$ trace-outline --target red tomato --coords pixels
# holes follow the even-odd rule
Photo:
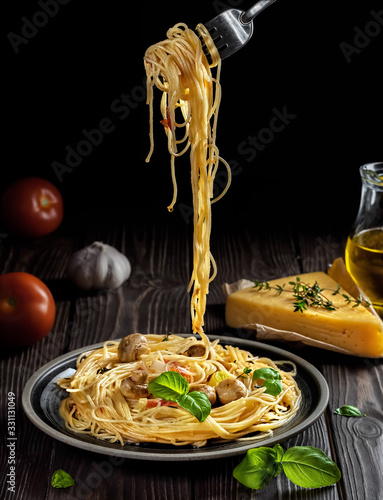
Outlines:
[[[61,194],[55,186],[47,180],[35,177],[29,177],[18,180],[7,189],[4,194],[1,201],[1,212],[4,222],[9,230],[16,235],[27,237],[37,237],[46,235],[57,229],[63,218],[63,202]]]
[[[160,406],[174,407],[178,407],[178,403],[161,399],[147,399],[147,409],[149,409],[157,407],[158,403],[160,403]]]
[[[192,375],[189,370],[185,367],[176,362],[172,362],[168,364],[168,371],[172,371],[177,372],[185,378],[190,383],[192,379]]]
[[[47,286],[40,280],[31,274],[23,272],[13,272],[0,275],[0,344],[10,346],[26,346],[34,344],[46,336],[51,330],[55,320],[56,309],[53,297]]]

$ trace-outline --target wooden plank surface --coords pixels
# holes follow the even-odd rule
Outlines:
[[[4,480],[0,488],[0,498],[35,499],[77,498],[98,499],[128,497],[133,499],[196,500],[233,499],[237,500],[278,498],[327,500],[376,498],[382,487],[381,477],[383,421],[382,362],[338,355],[306,347],[299,349],[291,346],[279,345],[303,357],[319,368],[327,379],[330,389],[329,410],[311,427],[283,444],[284,448],[296,445],[309,445],[319,447],[339,464],[343,477],[339,485],[319,490],[307,490],[297,487],[281,475],[266,488],[256,492],[244,487],[232,477],[232,471],[243,457],[234,457],[210,461],[177,463],[145,462],[98,455],[70,447],[47,436],[33,426],[26,417],[21,407],[22,390],[28,378],[42,365],[61,354],[82,346],[135,332],[190,332],[189,296],[186,289],[190,274],[191,227],[181,222],[159,225],[155,222],[143,230],[122,219],[110,225],[107,218],[81,225],[81,231],[62,232],[35,242],[11,241],[1,247],[1,271],[22,270],[33,273],[50,284],[56,299],[57,318],[52,332],[39,344],[20,351],[2,351],[0,364],[1,388],[1,425],[3,436],[6,428],[5,409],[8,391],[15,392],[17,399],[17,495],[7,493]],[[224,324],[222,282],[231,282],[243,277],[271,278],[301,271],[324,269],[342,250],[343,238],[329,232],[314,236],[295,233],[287,227],[279,231],[259,231],[239,227],[230,230],[217,225],[212,250],[218,264],[218,276],[211,286],[206,317],[206,332],[237,335]],[[71,252],[95,240],[101,240],[122,250],[131,259],[133,272],[130,279],[118,290],[86,293],[76,291],[66,279],[66,264]],[[67,490],[54,490],[49,483],[51,475],[59,467],[75,475],[77,485]],[[349,419],[334,415],[332,410],[343,404],[354,404],[368,415],[362,419]],[[3,452],[0,460],[2,470],[7,471],[6,456]]]

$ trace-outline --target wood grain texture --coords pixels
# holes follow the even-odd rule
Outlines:
[[[378,491],[382,491],[383,435],[383,398],[382,381],[383,361],[364,358],[337,358],[337,363],[330,363],[323,368],[324,374],[327,380],[340,380],[339,386],[333,385],[330,397],[328,414],[333,437],[337,460],[344,476],[342,487],[346,498],[369,499]],[[360,418],[351,418],[335,415],[334,410],[345,404],[353,405],[359,408],[364,416]]]
[[[50,286],[56,299],[57,315],[53,330],[41,343],[20,351],[2,351],[0,363],[1,389],[1,434],[6,435],[6,414],[7,392],[12,391],[17,395],[17,495],[7,493],[4,480],[0,487],[0,497],[6,499],[80,499],[131,498],[135,500],[217,500],[283,499],[324,500],[377,498],[383,486],[379,469],[383,456],[382,362],[343,356],[306,347],[275,344],[297,354],[317,366],[327,379],[330,389],[330,401],[327,413],[308,429],[282,444],[284,449],[297,445],[310,445],[320,448],[339,464],[343,477],[338,485],[318,490],[308,490],[295,486],[282,474],[264,489],[255,492],[243,486],[232,477],[232,470],[242,460],[241,456],[209,461],[173,463],[149,462],[116,458],[91,453],[70,447],[45,435],[31,424],[21,408],[21,394],[27,379],[42,365],[62,354],[82,346],[115,338],[134,332],[191,332],[190,299],[187,288],[191,272],[191,228],[183,219],[168,221],[160,216],[142,227],[126,214],[115,217],[105,215],[87,220],[81,218],[71,227],[67,226],[56,235],[32,242],[9,241],[0,248],[1,271],[23,270],[37,275]],[[218,266],[218,275],[211,285],[205,319],[207,333],[235,336],[239,333],[225,326],[222,284],[244,278],[270,279],[303,271],[324,270],[342,251],[344,239],[330,232],[312,235],[295,231],[288,226],[273,230],[259,225],[228,227],[216,223],[213,230],[212,251]],[[127,282],[115,291],[83,292],[76,290],[66,277],[66,264],[72,252],[97,240],[111,244],[127,255],[132,264],[132,273]],[[64,468],[76,478],[76,485],[67,490],[55,490],[50,485],[50,476],[58,468]],[[343,404],[354,404],[368,415],[362,419],[349,419],[334,415],[333,410]],[[1,471],[7,472],[6,454],[0,456]]]

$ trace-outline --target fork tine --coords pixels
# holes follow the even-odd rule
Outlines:
[[[228,9],[215,17],[204,24],[219,52],[222,60],[231,55],[243,47],[249,40],[253,33],[253,19],[268,6],[275,2],[275,0],[259,0],[253,7],[246,11],[235,9]]]
[[[228,45],[225,40],[221,35],[219,38],[215,39],[214,40],[215,45],[219,52],[220,52],[226,48],[228,47]]]
[[[243,11],[236,9],[230,9],[223,12],[206,23],[204,25],[208,31],[219,52],[222,60],[241,48],[250,38],[253,31],[253,27],[252,23],[242,24],[240,21]]]

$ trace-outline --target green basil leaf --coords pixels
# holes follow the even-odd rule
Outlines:
[[[246,455],[242,461],[236,466],[233,472],[233,477],[245,486],[254,489],[260,489],[268,485],[272,478],[276,476],[280,471],[280,464],[276,463],[277,454],[274,449],[266,447],[261,447],[248,450]]]
[[[265,393],[275,396],[279,395],[282,391],[283,390],[283,386],[281,382],[277,380],[274,380],[270,381],[268,380],[264,382],[263,386],[266,387]]]
[[[171,371],[167,371],[169,372],[164,372],[154,379],[148,384],[148,388],[151,393],[155,396],[169,401],[175,401],[182,395],[188,393],[189,389],[189,384],[185,377],[184,377],[177,372]]]
[[[253,380],[260,379],[276,379],[281,380],[281,376],[279,372],[276,370],[272,368],[264,367],[266,368],[261,368],[253,371]]]
[[[344,405],[335,410],[334,413],[339,415],[351,417],[361,417],[363,416],[359,409],[354,406],[350,405]]]
[[[253,375],[253,380],[263,379],[263,383],[262,385],[266,388],[265,393],[276,396],[282,392],[283,387],[281,382],[282,378],[280,374],[277,370],[270,368],[262,368],[257,370],[254,370]]]
[[[276,457],[276,461],[279,462],[281,461],[284,454],[284,452],[282,447],[278,442],[273,448],[274,452],[275,450]]]
[[[273,449],[275,453],[275,462],[276,460],[274,477],[276,477],[282,472],[283,468],[281,461],[284,454],[284,452],[282,447],[278,442],[273,448]]]
[[[211,404],[206,394],[199,391],[194,391],[190,393],[182,395],[176,400],[179,406],[188,411],[194,416],[201,422],[203,422],[211,412]]]
[[[302,487],[311,488],[317,488],[331,485],[337,482],[341,477],[341,473],[337,466],[322,450],[308,446],[296,446],[288,449],[284,454],[282,460],[283,469],[287,477],[295,484]]]
[[[53,473],[51,481],[51,485],[55,488],[66,488],[72,486],[75,482],[74,478],[68,473],[62,469],[59,469]]]

